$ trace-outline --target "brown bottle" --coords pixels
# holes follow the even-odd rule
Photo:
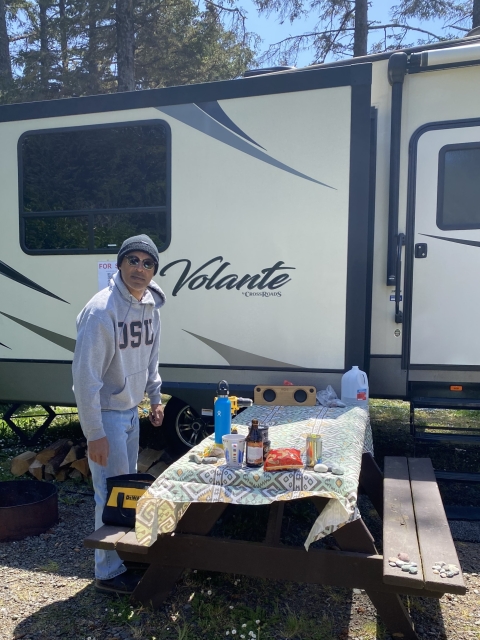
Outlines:
[[[258,427],[259,423],[257,419],[252,419],[251,426],[247,437],[246,438],[246,467],[256,468],[261,467],[263,463],[263,439]]]

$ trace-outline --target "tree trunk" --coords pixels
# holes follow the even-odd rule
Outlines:
[[[355,20],[354,43],[354,57],[363,56],[367,54],[368,46],[368,0],[355,0]]]
[[[95,7],[95,2],[89,2],[88,27],[88,47],[86,56],[87,58],[88,82],[88,88],[89,94],[98,94],[100,91],[99,70],[98,49],[98,31]]]
[[[473,7],[472,24],[472,28],[479,27],[480,25],[480,0],[473,0]]]
[[[5,0],[0,0],[0,83],[4,83],[12,80],[12,73],[9,46],[7,27],[6,20]]]
[[[68,70],[68,44],[66,23],[65,10],[65,0],[59,0],[59,14],[60,22],[59,20],[60,34],[61,60],[62,60],[62,70],[63,74],[66,74]]]
[[[116,22],[117,44],[117,64],[118,92],[135,90],[134,65],[134,51],[135,47],[134,34],[133,4],[132,0],[117,0],[116,5]]]
[[[39,0],[39,11],[40,33],[40,83],[43,96],[46,97],[49,87],[49,60],[48,37],[47,12],[48,4],[48,0]]]

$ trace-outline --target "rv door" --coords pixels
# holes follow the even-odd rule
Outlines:
[[[480,269],[480,120],[437,124],[425,127],[416,134],[416,166],[414,179],[411,184],[413,203],[412,235],[414,243],[410,351],[410,369],[424,369],[480,367],[479,311]]]

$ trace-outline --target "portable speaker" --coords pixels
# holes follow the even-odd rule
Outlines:
[[[259,385],[254,388],[254,403],[262,405],[272,405],[295,406],[301,405],[308,406],[314,406],[316,403],[316,388],[309,386],[263,386]]]

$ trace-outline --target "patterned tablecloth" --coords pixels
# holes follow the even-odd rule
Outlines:
[[[306,549],[313,542],[331,533],[347,522],[359,517],[356,507],[358,483],[363,451],[374,453],[368,411],[357,407],[345,408],[266,406],[254,405],[241,413],[234,421],[238,426],[238,433],[246,435],[252,418],[258,418],[261,425],[268,425],[271,448],[294,447],[300,449],[304,461],[307,433],[322,434],[323,450],[323,462],[330,466],[338,466],[344,468],[344,474],[318,473],[309,468],[292,471],[264,472],[263,467],[258,469],[226,467],[224,459],[213,465],[195,463],[189,460],[190,453],[202,452],[206,446],[213,443],[213,435],[207,438],[163,472],[140,499],[137,506],[136,535],[139,543],[148,547],[154,543],[159,533],[172,533],[191,502],[225,502],[244,505],[256,505],[269,504],[278,500],[289,500],[313,496],[328,497],[329,501],[315,522],[305,542]]]

